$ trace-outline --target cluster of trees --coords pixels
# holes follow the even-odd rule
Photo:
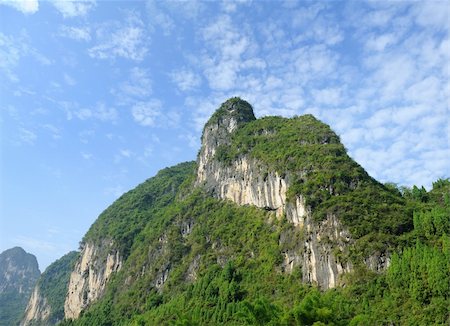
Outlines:
[[[62,325],[201,325],[220,324],[243,325],[365,325],[401,324],[414,325],[444,325],[449,323],[450,291],[450,207],[448,198],[450,191],[450,181],[443,181],[444,186],[427,192],[427,200],[406,194],[402,197],[416,212],[409,217],[414,223],[413,229],[400,235],[392,250],[390,265],[386,273],[374,273],[361,266],[349,275],[346,287],[322,292],[315,287],[300,283],[301,271],[297,270],[288,275],[275,270],[280,263],[279,235],[283,227],[282,223],[266,223],[270,213],[251,207],[238,207],[233,204],[213,199],[200,192],[196,192],[173,204],[152,217],[154,221],[143,230],[137,241],[124,269],[128,273],[118,273],[111,283],[104,298],[95,304],[76,321],[65,321]],[[151,271],[131,284],[123,285],[131,275],[138,275],[144,264],[151,270],[165,261],[172,261],[171,274],[162,293],[154,287],[154,275]],[[166,243],[178,243],[170,246],[164,255],[150,257],[156,263],[148,265],[148,250],[142,248],[157,247],[165,230]],[[179,225],[188,219],[196,222],[191,234],[180,237]],[[194,276],[188,281],[189,267],[196,257],[201,257]],[[157,249],[164,253],[164,246]]]

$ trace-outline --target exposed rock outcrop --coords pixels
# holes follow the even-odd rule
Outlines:
[[[48,303],[46,298],[43,296],[41,294],[38,286],[36,286],[28,303],[25,313],[24,317],[20,325],[23,326],[33,324],[31,323],[42,325],[46,325],[49,318],[51,312],[51,308]]]
[[[16,247],[3,251],[0,255],[0,326],[6,326],[13,325],[18,323],[26,307],[31,294],[36,283],[40,275],[37,259],[34,255],[27,253],[20,247]]]
[[[70,276],[67,295],[64,307],[65,314],[65,318],[70,319],[74,319],[78,317],[80,312],[103,295],[106,285],[112,274],[120,269],[123,263],[123,260],[118,251],[114,249],[112,241],[104,241],[100,244],[86,243],[82,250],[79,258],[75,265],[74,269]]]
[[[225,164],[217,159],[215,155],[219,147],[231,143],[232,133],[242,125],[253,120],[246,102],[234,102],[226,102],[222,105],[219,119],[211,119],[206,125],[203,133],[202,144],[198,159],[197,184],[202,186],[215,197],[232,201],[240,205],[254,205],[271,211],[275,211],[278,218],[285,216],[303,235],[303,242],[292,248],[283,251],[284,261],[281,267],[284,272],[292,272],[296,266],[301,266],[303,281],[316,284],[323,289],[333,288],[341,283],[341,275],[352,270],[352,264],[341,257],[345,256],[352,241],[349,230],[344,227],[336,216],[330,215],[322,222],[313,221],[311,209],[306,204],[302,194],[288,201],[287,192],[291,184],[291,176],[287,174],[282,175],[247,155],[240,156],[229,164]],[[367,266],[372,269],[377,270],[384,268],[373,262],[375,258],[367,260]],[[283,249],[284,242],[280,240],[280,245]]]
[[[48,266],[40,278],[27,305],[24,316],[21,322],[22,326],[33,325],[55,325],[64,318],[64,302],[66,297],[70,274],[74,264],[78,256],[78,252],[73,251],[68,253]]]

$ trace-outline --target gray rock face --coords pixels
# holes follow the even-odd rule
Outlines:
[[[37,260],[35,256],[25,252],[21,247],[15,247],[5,251],[0,254],[0,294],[10,291],[16,291],[21,294],[26,293],[31,293],[33,287],[40,275]]]
[[[25,252],[20,246],[7,250],[0,254],[0,325],[12,325],[16,323],[22,315],[35,285],[40,275],[37,261],[35,256]]]
[[[104,241],[100,244],[86,243],[81,252],[80,257],[76,263],[73,271],[70,276],[67,295],[64,306],[65,318],[70,319],[75,319],[79,317],[80,312],[103,295],[106,285],[112,274],[118,271],[122,266],[123,260],[118,251],[113,249],[113,243],[109,241]]]

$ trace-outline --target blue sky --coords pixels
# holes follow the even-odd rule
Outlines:
[[[225,2],[173,1],[10,1],[0,0],[0,125],[1,135],[0,252],[18,244],[37,256],[42,269],[67,252],[78,248],[79,241],[101,211],[123,193],[152,176],[161,168],[196,158],[203,124],[220,103],[232,96],[240,96],[253,104],[256,116],[273,115],[291,116],[311,113],[331,126],[340,136],[350,155],[378,180],[409,186],[416,184],[428,187],[438,178],[450,176],[450,78],[449,3],[445,1],[410,2],[363,2],[229,1]]]

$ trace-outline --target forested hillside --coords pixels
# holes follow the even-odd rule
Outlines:
[[[309,115],[290,119],[271,117],[255,120],[247,102],[235,98],[225,102],[206,125],[198,163],[185,163],[164,170],[120,198],[103,213],[85,236],[81,254],[72,276],[78,282],[69,286],[66,309],[83,300],[79,315],[75,312],[61,325],[218,325],[444,325],[449,323],[450,291],[450,180],[436,180],[431,191],[416,187],[411,189],[377,182],[348,156],[338,137],[329,127]],[[262,200],[253,198],[262,192]],[[274,202],[281,202],[285,206],[277,207]],[[235,190],[240,188],[247,197]]]

